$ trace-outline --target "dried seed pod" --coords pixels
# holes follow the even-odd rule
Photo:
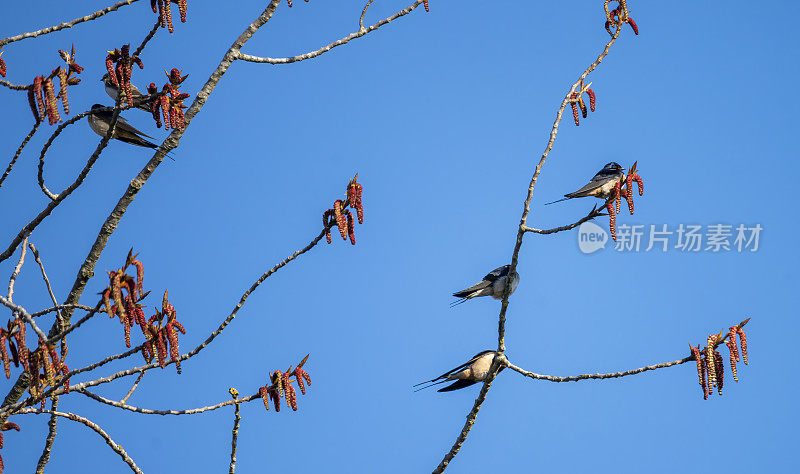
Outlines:
[[[69,385],[70,387],[70,378],[66,376],[69,374],[69,370],[68,366],[64,363],[62,363],[61,366],[61,370],[63,385],[66,394],[70,393]]]
[[[59,79],[60,90],[59,95],[61,97],[63,109],[68,116],[70,112],[68,99],[67,94],[68,80],[67,73],[64,69],[59,67],[57,70]]]
[[[158,330],[155,335],[156,344],[156,348],[159,365],[162,369],[165,368],[167,360],[167,344],[164,335],[163,330]]]
[[[298,367],[294,371],[294,375],[297,382],[298,387],[304,396],[306,392],[302,374],[304,373],[303,369]]]
[[[356,183],[356,208],[358,220],[359,224],[363,224],[364,217],[363,210],[362,198],[363,188],[361,184]]]
[[[586,92],[588,94],[589,98],[590,109],[593,113],[595,111],[596,101],[596,97],[594,91],[591,89],[587,89]]]
[[[114,68],[114,58],[116,51],[109,54],[106,58],[105,63],[108,75],[115,87],[119,88],[119,83]]]
[[[187,10],[187,0],[173,0],[173,3],[178,3],[181,21],[181,22],[185,23],[186,22]]]
[[[637,184],[640,196],[643,196],[643,181],[641,177],[637,174],[634,174],[633,179]]]
[[[577,127],[578,125],[579,127],[579,122],[578,107],[577,103],[573,100],[571,103],[572,110],[574,121]],[[575,99],[577,97],[577,93],[573,92],[570,97],[571,99]]]
[[[122,271],[115,271],[112,275],[112,295],[115,301],[117,310],[120,314],[120,318],[126,318],[126,315],[121,290],[121,281]]]
[[[297,411],[297,401],[296,392],[293,386],[287,383],[286,388],[286,402],[288,406],[292,408],[293,411]]]
[[[722,392],[724,381],[724,363],[720,353],[716,350],[714,351],[715,369],[716,377],[717,381],[717,385],[718,395],[722,396]]]
[[[628,205],[630,215],[634,215],[634,209],[633,194],[631,190],[629,189],[624,189],[626,190],[622,190],[622,196],[626,201]]]
[[[45,117],[47,113],[42,93],[42,87],[44,78],[41,76],[36,76],[34,80],[33,89],[35,94],[39,112],[40,117]]]
[[[739,334],[741,347],[741,353],[743,361],[748,366],[748,361],[747,342],[746,335],[742,327],[737,327],[737,333]]]
[[[7,337],[4,330],[0,337],[0,357],[2,358],[2,362],[4,366],[6,378],[10,380],[10,360],[8,354],[6,343]]]
[[[736,354],[737,352],[735,340],[733,343],[730,338],[726,343],[729,350],[729,361],[732,375],[735,381],[738,382],[737,369],[736,363],[737,359]],[[734,337],[735,339],[735,332]]]
[[[18,352],[18,351],[15,344],[13,339],[9,338],[8,340],[8,344],[11,354],[11,359],[14,363],[15,367],[19,367],[20,363]]]
[[[169,0],[164,0],[164,12],[168,29],[168,31],[172,34],[174,31],[171,14],[171,9],[170,5]]]
[[[736,363],[740,360],[740,356],[736,342],[737,326],[733,326],[729,328],[728,339],[727,343],[729,348],[731,349],[731,355],[736,357],[735,358]]]
[[[287,405],[293,409],[293,411],[297,411],[296,393],[294,387],[291,385],[290,380],[291,372],[286,371],[282,376],[282,381],[285,392],[285,397]]]
[[[275,371],[272,376],[273,382],[276,386],[276,390],[279,398],[284,396],[283,391],[284,387],[283,386],[283,374],[279,371]]]
[[[27,91],[27,95],[30,108],[34,116],[36,123],[42,122],[41,120],[37,106],[33,88],[32,89],[32,85]]]
[[[16,321],[19,329],[15,335],[16,343],[17,343],[18,357],[23,366],[26,371],[30,372],[28,359],[29,351],[27,348],[25,341],[25,324],[23,320],[18,318]]]
[[[343,201],[337,199],[334,203],[334,213],[339,231],[341,236],[343,240],[347,240],[347,224],[345,216],[342,212]]]
[[[631,17],[627,17],[626,21],[631,27],[636,36],[637,35],[639,34],[637,25]]]
[[[55,368],[50,358],[44,354],[39,355],[42,359],[43,364],[47,381],[50,386],[55,386]]]
[[[356,244],[354,232],[354,220],[352,215],[350,211],[346,209],[345,214],[347,218],[347,230],[350,241],[352,245]]]
[[[273,390],[269,392],[269,394],[272,399],[273,403],[274,403],[276,412],[280,412],[280,396]]]
[[[267,411],[269,410],[269,395],[267,391],[267,386],[264,386],[259,388],[259,393],[262,399],[264,406]]]
[[[709,380],[709,388],[716,385],[717,381],[716,374],[716,362],[714,356],[714,346],[716,339],[716,335],[709,335],[707,339],[706,354],[706,363],[708,372]]]
[[[704,400],[707,400],[710,393],[710,388],[709,383],[707,377],[707,366],[705,358],[702,365],[702,374],[701,374],[703,390]]]
[[[143,267],[143,263],[140,261],[135,259],[130,262],[137,268],[137,273],[136,286],[138,290],[139,298],[143,298],[143,274],[144,272]]]
[[[610,231],[613,241],[617,242],[616,235],[615,223],[616,215],[614,207],[611,200],[607,200],[606,206],[609,216],[609,223]]]

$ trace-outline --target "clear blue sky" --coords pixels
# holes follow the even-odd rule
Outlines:
[[[243,406],[237,472],[264,472],[268,466],[291,472],[423,472],[433,470],[460,430],[480,386],[448,394],[410,391],[412,384],[436,375],[495,345],[499,302],[483,299],[450,309],[451,295],[510,259],[525,192],[564,93],[607,42],[601,1],[493,2],[431,0],[431,6],[312,61],[283,66],[235,63],[184,136],[174,162],[166,161],[133,203],[98,264],[97,274],[118,267],[132,246],[146,264],[146,290],[168,291],[186,329],[181,348],[195,347],[228,313],[256,277],[318,234],[322,215],[356,171],[363,184],[366,222],[357,228],[357,247],[340,241],[320,246],[267,280],[213,346],[185,364],[179,377],[173,368],[149,373],[129,403],[146,408],[193,408],[225,400],[232,385],[248,395],[264,384],[269,370],[284,369],[309,352],[313,385],[296,412],[265,413],[259,401]],[[780,1],[762,9],[752,2],[630,2],[641,35],[626,30],[606,61],[591,76],[598,109],[576,129],[568,113],[536,188],[530,224],[539,228],[567,224],[584,215],[593,203],[585,199],[545,207],[541,205],[577,188],[608,161],[639,165],[647,189],[633,216],[621,215],[618,224],[760,224],[763,228],[758,252],[579,252],[576,232],[526,237],[519,266],[521,282],[508,311],[507,357],[527,370],[556,375],[617,371],[681,358],[705,336],[749,317],[750,363],[720,396],[703,402],[692,363],[619,380],[553,384],[502,372],[451,472],[672,472],[724,468],[728,473],[786,472],[796,441],[798,385],[793,376],[797,252],[795,91],[798,2]],[[62,399],[60,408],[98,421],[147,472],[227,472],[232,408],[203,415],[172,417],[138,415],[94,403],[77,394]],[[61,301],[108,212],[151,154],[118,142],[109,146],[87,180],[33,235]],[[99,21],[3,48],[10,81],[22,83],[61,64],[56,51],[75,44],[84,82],[69,90],[73,111],[107,100],[100,83],[106,49],[141,41],[154,20],[148,2],[139,2]],[[164,83],[163,69],[178,67],[190,75],[182,89],[195,94],[233,40],[262,11],[265,1],[189,2],[189,22],[159,33],[143,56],[145,70],[133,72],[135,84]],[[356,30],[363,1],[295,1],[294,9],[284,5],[243,51],[276,57],[310,51]],[[51,127],[43,126],[0,191],[2,247],[46,202],[36,184],[36,157]],[[62,418],[49,472],[107,473],[128,469],[94,432]],[[107,1],[14,3],[0,18],[1,37],[58,23],[103,8]],[[67,129],[48,155],[46,178],[53,190],[71,181],[99,140],[84,122]],[[125,348],[119,323],[98,316],[70,340],[70,366],[76,367]],[[30,415],[13,419],[24,431],[6,433],[3,454],[8,473],[31,471],[41,451],[47,417]],[[0,89],[3,168],[32,124],[24,93]],[[19,279],[15,300],[33,311],[50,306],[32,259]],[[410,0],[377,0],[369,10],[369,24],[411,4]],[[129,122],[158,138],[166,136],[144,112],[128,111]],[[128,379],[97,390],[119,400],[133,381]],[[101,277],[90,282],[82,302],[91,306],[105,283]],[[140,359],[99,370],[105,376]],[[6,279],[13,262],[5,261],[0,270]]]

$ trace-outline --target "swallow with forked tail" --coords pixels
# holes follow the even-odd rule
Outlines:
[[[492,365],[496,352],[490,350],[486,350],[477,354],[467,362],[444,373],[436,378],[414,385],[414,387],[426,384],[430,384],[415,390],[417,391],[447,382],[455,380],[455,382],[436,391],[441,392],[447,392],[465,388],[485,380]],[[502,371],[505,367],[501,365],[498,372]]]
[[[578,197],[596,197],[602,199],[610,199],[614,194],[614,189],[616,184],[625,179],[625,172],[621,165],[615,162],[610,162],[605,165],[586,185],[574,192],[564,195],[565,197],[561,199],[551,202],[545,204],[547,205]]]
[[[134,145],[155,149],[160,146],[142,137],[152,138],[129,124],[123,117],[119,116],[114,131],[112,138]],[[98,110],[108,108],[100,104],[93,104],[92,109],[93,113],[88,116],[88,121],[91,128],[95,133],[101,136],[105,136],[108,131],[113,115],[112,110]]]
[[[461,299],[451,304],[451,306],[455,306],[475,297],[487,296],[491,296],[495,299],[502,299],[509,277],[510,265],[504,265],[487,274],[480,282],[470,287],[452,294],[456,297]],[[509,295],[514,293],[519,283],[520,278],[518,273],[514,272],[511,276],[511,286]]]

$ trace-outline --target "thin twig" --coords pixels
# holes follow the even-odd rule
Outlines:
[[[47,337],[43,332],[36,324],[30,315],[25,308],[21,306],[16,304],[2,296],[0,296],[0,304],[7,307],[12,310],[15,315],[19,315],[28,324],[32,327],[34,331],[39,337],[42,342],[48,341]]]
[[[137,2],[139,0],[126,0],[116,3],[116,4],[87,16],[77,18],[69,22],[64,23],[32,32],[25,33],[10,37],[0,40],[0,46],[1,46],[28,38],[31,38],[61,30],[61,29],[70,28],[80,23],[96,19],[106,14],[114,11],[124,6]]]
[[[160,26],[160,21],[161,20],[157,19],[154,26],[148,34],[130,57],[136,57],[140,55],[149,41],[154,37]]]
[[[639,374],[643,372],[670,367],[693,361],[695,360],[691,355],[682,359],[643,367],[630,370],[612,373],[607,373],[583,374],[574,376],[560,377],[548,375],[540,375],[520,368],[509,362],[505,365],[509,368],[529,378],[540,380],[545,380],[553,382],[573,382],[583,380],[616,378]]]
[[[76,115],[60,124],[51,135],[43,147],[40,153],[37,178],[40,187],[46,196],[52,200],[55,200],[60,196],[51,192],[46,186],[44,180],[44,172],[45,156],[53,142],[62,132],[65,128],[77,122],[86,116],[95,114],[99,112],[114,111],[115,107],[105,107],[101,109],[91,109]],[[120,111],[128,110],[131,106],[125,104],[120,106]]]
[[[232,431],[231,454],[231,460],[229,470],[229,474],[235,474],[237,444],[240,422],[241,418],[240,413],[240,403],[238,400],[238,392],[235,388],[231,388],[230,392],[235,403],[234,424]]]
[[[373,1],[374,0],[368,0],[362,11],[359,21],[359,29],[362,30],[364,29],[364,18],[370,5]]]
[[[145,376],[146,372],[141,372],[135,381],[131,388],[127,393],[119,402],[126,405],[127,401],[132,395],[138,386],[144,376]]]
[[[261,398],[259,393],[236,400],[231,399],[214,405],[199,408],[183,410],[159,410],[142,408],[126,404],[126,403],[115,401],[101,396],[89,391],[84,388],[76,388],[75,391],[101,403],[137,413],[156,415],[178,415],[199,414],[218,409],[230,405],[249,402],[253,400]]]
[[[49,461],[52,448],[56,435],[58,416],[52,413],[48,422],[48,433],[43,451],[37,463],[36,474],[42,474],[46,465]],[[59,399],[58,395],[51,398],[51,406],[50,410],[54,412],[57,410]]]
[[[121,446],[114,442],[112,438],[97,424],[81,416],[71,413],[66,413],[43,409],[28,408],[19,411],[17,414],[49,414],[67,418],[80,423],[88,427],[98,433],[113,450],[120,455],[125,463],[129,465],[133,472],[139,474],[144,474]]]
[[[41,259],[38,251],[33,244],[29,241],[28,246],[33,254],[36,261],[40,268],[45,284],[50,297],[55,307],[58,307],[58,303],[53,292],[50,282],[45,271],[43,263]],[[62,324],[62,317],[61,312],[57,310],[57,318],[60,324]]]
[[[454,444],[434,471],[433,474],[440,474],[446,469],[448,465],[457,454],[465,441],[472,427],[476,420],[478,412],[485,400],[492,383],[496,377],[500,367],[504,362],[505,358],[502,354],[495,357],[489,372],[477,397],[472,408],[467,417],[465,423]]]
[[[280,58],[260,57],[242,53],[237,53],[236,59],[257,63],[266,63],[275,65],[280,64],[286,64],[305,60],[313,58],[325,53],[338,46],[346,44],[352,40],[363,36],[399,18],[408,14],[422,4],[423,0],[417,0],[412,5],[385,19],[367,28],[363,28],[339,40],[329,44],[317,50],[300,55],[290,57]]]
[[[32,317],[36,317],[41,316],[46,314],[64,309],[78,309],[90,311],[94,308],[85,305],[77,304],[71,305],[57,305],[31,314]]]
[[[545,230],[522,226],[523,232],[529,232],[541,234],[550,234],[570,230],[580,225],[597,217],[608,215],[595,207],[589,213],[589,214],[572,224]]]
[[[28,85],[14,84],[8,81],[0,79],[0,85],[4,86],[12,90],[21,91],[27,91],[30,87],[30,85]]]
[[[26,256],[27,249],[26,245],[28,240],[26,237],[22,248],[18,262],[14,268],[10,277],[9,282],[7,296],[9,302],[13,302],[14,287],[16,279],[20,272]]]
[[[7,168],[4,173],[0,179],[0,188],[7,177],[8,177],[20,155],[24,148],[36,132],[41,124],[43,122],[39,121],[34,124],[32,129],[24,139],[11,160]]]
[[[52,344],[59,340],[64,338],[68,334],[79,327],[88,320],[98,313],[103,304],[101,300],[94,308],[82,305],[59,305],[55,308],[64,309],[72,309],[76,308],[90,311],[89,313],[82,318],[76,323],[72,325],[62,332],[52,336],[48,339],[47,344]],[[42,312],[32,314],[33,317],[42,313]],[[50,308],[47,312],[52,311],[54,308]]]

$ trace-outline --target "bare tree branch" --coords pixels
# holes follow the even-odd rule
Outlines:
[[[120,455],[125,463],[131,468],[134,473],[143,474],[133,460],[121,446],[114,442],[112,438],[98,425],[85,418],[75,414],[59,412],[51,410],[29,408],[18,411],[18,414],[49,414],[67,418],[80,423],[88,427],[93,430],[101,436],[109,446],[113,450]]]
[[[12,90],[23,91],[24,91],[28,90],[30,86],[28,85],[22,85],[14,84],[8,81],[0,79],[0,85],[2,85]]]
[[[231,454],[231,460],[229,470],[229,474],[235,474],[236,455],[237,447],[237,442],[241,417],[240,414],[240,402],[237,400],[238,396],[238,392],[235,388],[231,388],[229,391],[235,403],[234,424],[232,431]]]
[[[523,232],[529,232],[541,234],[550,234],[570,230],[580,225],[597,217],[608,215],[595,207],[587,215],[574,223],[567,225],[545,230],[528,227],[524,225],[522,227]]]
[[[48,433],[43,451],[37,463],[36,474],[42,474],[46,465],[49,461],[52,448],[55,440],[57,427],[57,415],[51,414],[50,419],[48,422]],[[59,398],[60,397],[54,396],[51,399],[51,411],[56,411],[58,406]]]
[[[0,179],[0,187],[2,187],[2,184],[9,175],[24,148],[36,132],[41,124],[42,122],[40,121],[35,123],[32,129],[24,139],[11,160],[7,168],[4,173]]]
[[[41,259],[38,251],[33,244],[29,242],[28,246],[33,254],[36,261],[40,268],[42,275],[44,281],[51,300],[56,307],[58,307],[58,303],[55,297],[49,280],[45,271],[43,263]],[[57,318],[60,322],[62,319],[61,312],[57,310]]]
[[[530,205],[537,180],[548,154],[552,150],[563,113],[570,101],[571,96],[583,81],[602,61],[607,55],[619,36],[622,28],[618,27],[605,47],[594,62],[587,67],[577,81],[573,83],[569,91],[564,98],[558,110],[548,143],[536,167],[529,186],[527,195],[525,200],[518,230],[510,267],[509,274],[513,274],[516,270],[519,254],[527,227],[527,218],[530,211]],[[485,382],[480,394],[468,416],[465,424],[454,445],[433,473],[440,473],[444,471],[449,463],[455,456],[468,435],[474,423],[481,405],[490,387],[494,376],[489,376]],[[504,341],[506,312],[508,307],[511,285],[506,285],[502,301],[498,325],[498,352],[502,355],[505,350],[505,345]],[[497,356],[493,364],[493,369],[498,363]]]
[[[123,0],[111,6],[84,17],[77,18],[71,21],[36,31],[21,34],[3,39],[0,40],[0,46],[25,39],[31,38],[61,30],[67,28],[71,28],[80,23],[96,19],[108,13],[115,11],[121,7],[129,5],[140,0]]]
[[[296,56],[281,58],[260,57],[238,52],[235,59],[238,59],[250,62],[259,63],[266,63],[275,65],[280,64],[287,64],[317,57],[325,53],[338,46],[346,44],[352,40],[363,36],[398,18],[408,14],[422,4],[423,0],[417,0],[412,5],[385,19],[367,28],[363,28],[339,40],[329,44],[317,50],[311,52]]]
[[[528,371],[516,366],[509,361],[505,366],[529,378],[540,380],[545,380],[553,382],[573,382],[583,380],[616,378],[634,375],[644,372],[679,365],[688,362],[694,362],[694,359],[691,355],[682,359],[643,367],[630,370],[612,373],[581,374],[576,376],[560,377],[548,375],[541,375]]]
[[[13,313],[18,315],[24,319],[26,323],[30,325],[39,337],[42,342],[47,341],[47,336],[43,332],[36,324],[30,315],[25,308],[21,306],[16,304],[2,296],[0,296],[0,304],[5,306],[12,310]]]
[[[201,89],[197,94],[192,104],[185,113],[185,127],[178,130],[173,130],[156,151],[152,158],[132,181],[114,208],[106,219],[84,262],[79,270],[71,291],[65,301],[66,304],[74,304],[78,302],[87,282],[94,275],[94,268],[111,235],[115,231],[118,224],[136,195],[162,162],[167,152],[178,146],[179,140],[188,128],[194,116],[200,111],[220,80],[233,62],[239,50],[255,33],[262,26],[267,23],[274,13],[281,0],[271,0],[265,9],[254,22],[250,24],[231,46],[226,53],[218,66]],[[67,311],[64,318],[68,322],[71,316],[71,312]]]
[[[120,403],[126,404],[127,401],[132,395],[137,388],[139,384],[145,375],[147,373],[143,371],[139,375],[130,389],[125,396],[121,399]]]
[[[493,382],[497,375],[501,365],[505,364],[505,356],[501,354],[494,358],[491,368],[475,401],[473,407],[467,416],[466,421],[454,444],[434,471],[433,474],[441,474],[456,455],[465,441],[472,427],[476,420],[478,412],[484,402]]]
[[[18,262],[14,268],[10,277],[9,282],[7,296],[9,302],[13,302],[14,285],[24,263],[25,258],[27,250],[27,246],[23,245]],[[27,244],[27,236],[24,240],[24,243]]]
[[[373,1],[374,0],[368,0],[362,11],[359,21],[359,29],[362,30],[364,29],[364,18],[366,14],[369,7]]]
[[[116,107],[112,116],[109,129],[105,136],[101,139],[97,147],[84,168],[73,183],[60,193],[55,200],[51,201],[36,217],[23,227],[17,235],[12,241],[7,250],[0,254],[0,262],[9,258],[17,248],[49,214],[81,184],[88,174],[96,160],[97,160],[114,132],[119,114],[120,108]],[[71,301],[66,304],[72,304],[77,303],[77,301]]]
[[[199,414],[214,410],[231,405],[249,402],[253,400],[262,398],[259,394],[256,394],[239,399],[232,399],[213,405],[199,408],[182,410],[160,410],[141,408],[124,403],[108,399],[82,388],[77,388],[75,391],[101,403],[137,413],[156,415],[178,415]]]

